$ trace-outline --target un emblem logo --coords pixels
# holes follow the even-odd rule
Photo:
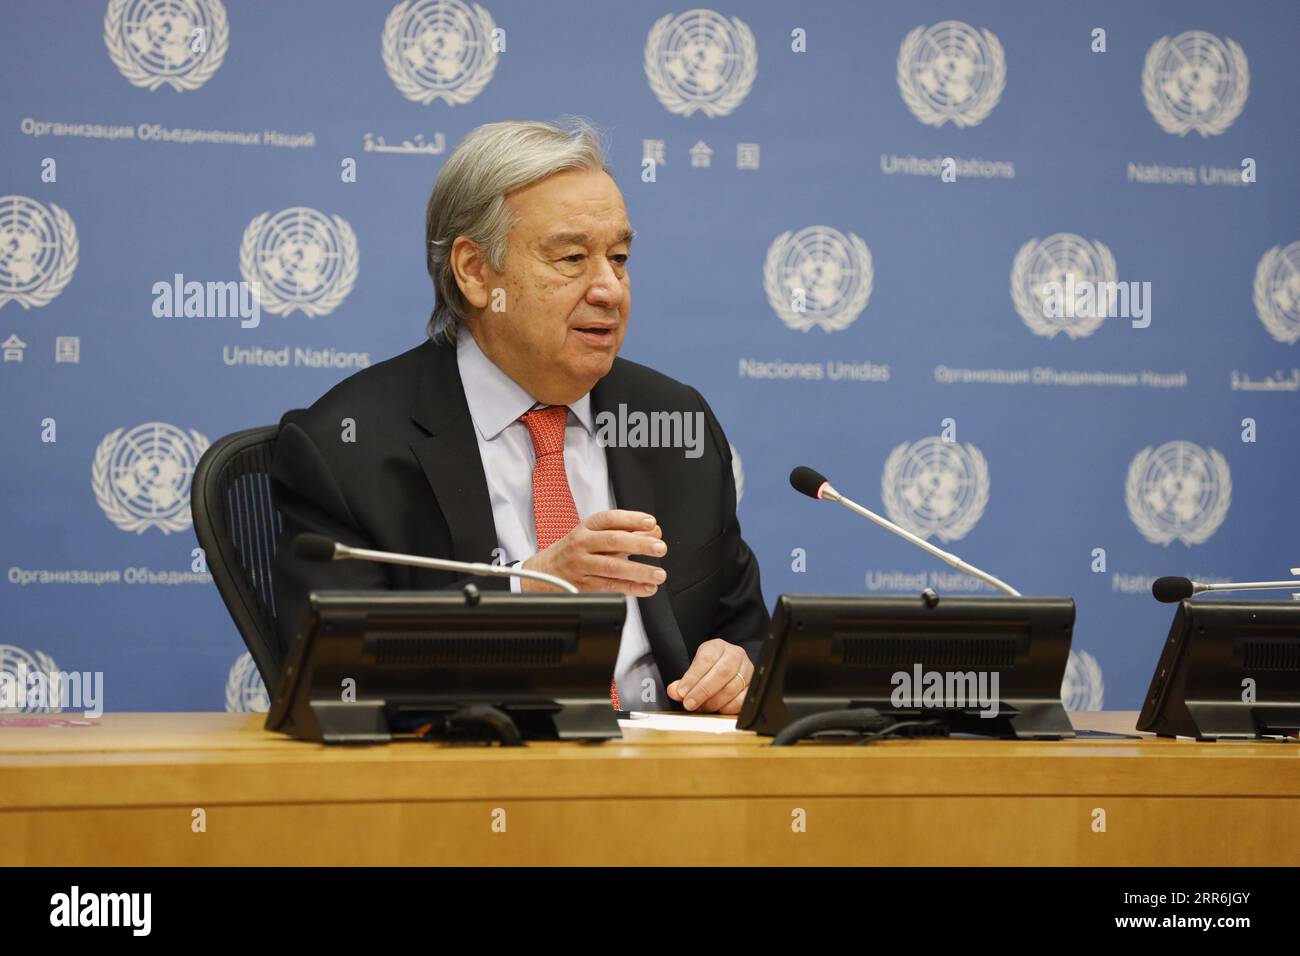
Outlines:
[[[349,223],[340,216],[329,217],[309,207],[291,207],[273,215],[266,212],[254,218],[245,230],[240,249],[240,269],[244,280],[258,286],[261,308],[267,312],[287,316],[299,309],[311,318],[327,314],[335,309],[351,291],[358,273],[359,253],[356,237]]]
[[[671,13],[658,20],[648,34],[644,57],[645,72],[651,89],[663,105],[675,115],[689,116],[698,110],[710,118],[730,114],[750,92],[757,70],[758,54],[753,34],[747,24],[738,18],[729,20],[711,9],[693,9],[674,18]]]
[[[872,256],[865,242],[853,232],[848,237],[830,226],[809,226],[793,234],[787,231],[776,238],[769,248],[764,267],[764,285],[770,305],[788,327],[805,332],[817,325],[828,333],[848,328],[865,307],[873,289],[874,276]]]
[[[1099,711],[1103,709],[1104,687],[1101,669],[1095,657],[1087,652],[1072,649],[1069,653],[1061,687],[1061,700],[1065,710],[1070,712],[1089,711]]]
[[[220,67],[228,48],[229,30],[226,11],[220,0],[110,0],[104,18],[104,39],[111,59],[119,70],[133,85],[153,91],[166,83],[179,92],[200,88]]]
[[[0,675],[7,675],[0,684],[0,713],[60,713],[63,709],[61,696],[64,689],[64,681],[50,677],[61,673],[51,657],[39,650],[30,653],[14,645],[0,644]],[[36,672],[46,676],[43,697],[31,692],[34,688],[28,677]]]
[[[238,657],[230,669],[226,686],[225,703],[225,712],[267,712],[270,707],[269,694],[250,654],[246,652]]]
[[[0,309],[9,301],[15,301],[25,309],[46,305],[56,297],[69,282],[78,263],[79,247],[76,229],[68,213],[53,203],[48,207],[28,197],[9,195],[0,198]]]
[[[209,444],[208,439],[197,431],[184,432],[171,424],[154,422],[140,425],[128,431],[120,428],[108,434],[97,447],[92,466],[92,485],[97,502],[108,518],[122,530],[142,534],[149,526],[157,526],[165,535],[191,527],[190,490],[194,467]]]
[[[1109,249],[1100,242],[1090,242],[1075,234],[1059,233],[1042,240],[1033,239],[1023,245],[1015,256],[1011,272],[1011,294],[1015,308],[1027,327],[1036,334],[1050,339],[1063,332],[1072,339],[1085,337],[1095,332],[1114,309],[1118,275],[1115,260]],[[1099,295],[1093,298],[1091,308],[1076,309],[1075,303],[1064,301],[1079,283],[1110,283],[1107,301]],[[1057,303],[1061,309],[1049,309],[1048,301],[1052,285],[1063,292]]]
[[[1006,65],[1003,49],[997,37],[987,29],[977,31],[966,23],[949,20],[930,27],[918,26],[904,38],[898,55],[896,77],[902,99],[917,120],[937,128],[950,121],[959,128],[977,125],[985,119],[997,104],[1005,87]]]
[[[1171,39],[1166,35],[1155,42],[1146,55],[1142,75],[1142,93],[1148,108],[1156,122],[1164,131],[1182,136],[1194,129],[1204,137],[1222,133],[1235,121],[1244,106],[1249,90],[1249,70],[1246,56],[1239,45],[1230,39],[1224,41],[1205,31],[1187,31]]]
[[[1135,456],[1128,471],[1125,489],[1126,504],[1131,519],[1143,537],[1152,543],[1167,546],[1176,539],[1188,546],[1203,543],[1211,537],[1224,520],[1231,502],[1231,480],[1229,467],[1223,456],[1213,448],[1208,451],[1193,443],[1179,440],[1166,443],[1154,449],[1147,447]]]
[[[1258,316],[1270,334],[1278,341],[1285,344],[1295,344],[1300,338],[1300,240],[1283,247],[1275,246],[1260,259],[1255,275],[1253,297]]]
[[[985,457],[974,445],[943,441],[935,435],[912,444],[902,443],[893,450],[887,459],[882,476],[881,493],[883,503],[890,519],[920,537],[927,539],[933,534],[946,542],[963,538],[980,519],[988,502],[990,481]]]
[[[495,24],[489,12],[484,7],[455,0],[407,0],[393,7],[386,20],[381,43],[385,68],[398,90],[410,100],[427,106],[441,97],[451,106],[468,103],[478,95],[492,79],[499,55],[493,44]]]

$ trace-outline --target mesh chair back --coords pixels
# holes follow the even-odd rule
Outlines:
[[[276,612],[272,584],[272,565],[283,520],[272,499],[270,471],[271,454],[279,426],[264,426],[226,436],[210,446],[197,464],[192,486],[191,507],[195,532],[220,594],[269,690],[273,688],[281,664],[275,625]]]

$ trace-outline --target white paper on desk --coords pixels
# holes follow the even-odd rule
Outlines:
[[[718,717],[698,715],[649,712],[631,712],[629,718],[618,720],[621,729],[650,730],[712,734],[738,734],[751,735],[753,731],[741,731],[736,729],[736,719],[732,717]]]

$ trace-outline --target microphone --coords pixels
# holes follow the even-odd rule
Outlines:
[[[792,469],[789,480],[795,490],[815,499],[836,502],[932,554],[951,566],[987,583],[1010,596],[1021,597],[1021,593],[999,579],[965,562],[960,558],[933,545],[916,535],[845,497],[835,490],[821,473],[805,465]]]
[[[1185,577],[1165,576],[1153,581],[1152,592],[1156,600],[1163,603],[1177,603],[1202,592],[1267,589],[1300,588],[1300,579],[1287,581],[1205,584],[1193,581]],[[1299,573],[1293,568],[1293,573]]]
[[[523,568],[434,558],[398,553],[352,548],[319,534],[303,533],[293,540],[294,553],[303,560],[321,562],[336,560],[362,560],[487,576],[528,578],[550,584],[572,594],[580,593],[574,585],[558,576]]]

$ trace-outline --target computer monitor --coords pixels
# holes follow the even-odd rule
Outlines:
[[[1300,603],[1243,602],[1190,599],[1179,602],[1136,727],[1163,736],[1181,736],[1205,739],[1295,735],[1300,725]]]
[[[941,719],[949,731],[1012,738],[1074,736],[1074,731],[1061,702],[1060,691],[1070,647],[1075,611],[1073,599],[1061,597],[936,597],[932,594],[914,597],[782,595],[775,605],[773,623],[736,726],[773,736],[795,720],[818,712],[869,707],[901,720]]]
[[[508,714],[523,739],[604,739],[621,735],[608,695],[626,612],[626,598],[617,594],[524,594],[467,589],[463,591],[314,591],[274,697],[265,727],[300,738],[329,743],[375,743],[416,736],[418,730],[474,705],[486,705]]]

